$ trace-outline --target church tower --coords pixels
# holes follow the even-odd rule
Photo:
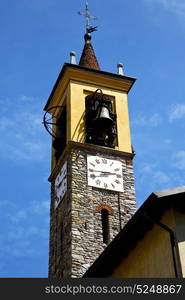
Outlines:
[[[87,22],[84,48],[78,65],[76,62],[75,53],[71,52],[71,63],[65,63],[53,88],[45,107],[44,124],[46,128],[52,136],[51,174],[49,178],[51,186],[50,232],[49,277],[82,277],[85,272],[126,223],[135,212],[136,206],[133,167],[133,153],[131,141],[128,111],[128,103],[127,96],[136,79],[123,75],[122,65],[118,64],[118,73],[111,73],[100,69],[91,41],[91,34],[96,28],[91,26]],[[86,6],[86,15],[87,21],[90,16]]]

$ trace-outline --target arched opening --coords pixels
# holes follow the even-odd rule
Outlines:
[[[102,209],[101,212],[102,226],[103,242],[103,243],[108,244],[110,240],[110,236],[109,223],[109,213],[107,209]]]
[[[95,92],[85,97],[85,112],[86,110],[85,116],[86,138],[86,143],[92,144],[99,145],[111,148],[115,148],[116,144],[115,140],[117,136],[116,123],[116,114],[113,113],[114,109],[113,99],[108,95],[104,95],[101,89],[97,89]]]

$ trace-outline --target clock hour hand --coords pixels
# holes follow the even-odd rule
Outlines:
[[[116,173],[105,171],[99,171],[102,173],[108,175],[118,175]]]

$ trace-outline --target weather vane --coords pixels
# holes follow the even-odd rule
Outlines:
[[[84,17],[85,17],[86,24],[85,22],[86,30],[86,32],[87,34],[93,32],[97,30],[97,26],[95,27],[91,26],[90,24],[90,20],[93,19],[94,19],[94,20],[98,18],[94,16],[91,16],[89,10],[88,6],[88,2],[86,2],[86,6],[85,13],[79,11],[78,14]]]

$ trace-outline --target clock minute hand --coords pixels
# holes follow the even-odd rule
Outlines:
[[[106,171],[99,171],[102,173],[110,175],[117,175],[117,174],[112,172]]]
[[[115,173],[107,171],[103,171],[99,170],[89,169],[90,172],[98,172],[111,175],[118,175]]]

